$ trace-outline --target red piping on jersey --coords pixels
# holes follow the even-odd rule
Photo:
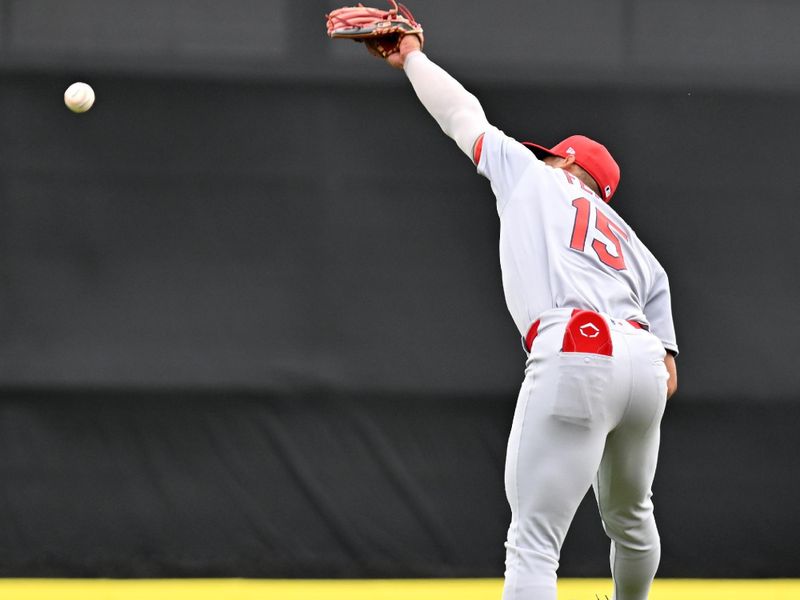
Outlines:
[[[485,133],[482,133],[476,140],[474,144],[473,153],[473,161],[476,166],[479,162],[482,154],[482,150]]]

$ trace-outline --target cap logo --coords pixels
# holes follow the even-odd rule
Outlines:
[[[566,150],[566,154],[575,155],[576,155],[576,152],[574,148],[572,147],[570,147]]]
[[[604,190],[605,194],[606,197],[610,196],[612,191],[611,186],[607,185]]]

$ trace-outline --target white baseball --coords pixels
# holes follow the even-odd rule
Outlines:
[[[95,99],[95,93],[91,86],[82,82],[76,82],[69,86],[65,92],[64,97],[64,101],[67,107],[72,111],[76,113],[82,113],[88,111],[94,103]]]

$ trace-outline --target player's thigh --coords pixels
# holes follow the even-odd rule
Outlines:
[[[531,365],[521,391],[510,440],[506,469],[506,479],[510,505],[520,521],[542,519],[555,524],[555,535],[559,537],[566,529],[580,502],[593,481],[602,457],[608,426],[605,411],[597,409],[587,418],[574,418],[571,413],[565,417],[562,403],[573,382],[581,380],[580,373],[586,373],[585,362],[582,358],[577,366],[571,359],[565,361],[558,351],[541,358],[537,364]],[[602,385],[584,392],[594,397],[586,398],[597,407],[605,401]]]
[[[666,369],[663,363],[663,351],[644,340],[637,352],[632,353],[633,368],[630,401],[621,421],[608,436],[594,486],[601,512],[610,518],[622,512],[643,511],[650,507],[649,500],[657,464],[660,439],[660,425],[666,403]]]
[[[615,431],[609,434],[604,451],[593,485],[595,494],[602,517],[606,519],[624,518],[628,519],[646,516],[643,512],[650,508],[649,500],[656,470],[660,437],[657,429],[643,437],[631,436],[619,431]]]

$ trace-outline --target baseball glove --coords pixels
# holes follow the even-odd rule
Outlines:
[[[398,51],[402,36],[416,33],[423,42],[422,28],[407,8],[394,0],[388,0],[392,7],[388,11],[364,6],[359,2],[358,6],[338,8],[327,15],[327,33],[332,38],[352,39],[357,42],[363,42],[371,53],[379,57],[384,58]]]

